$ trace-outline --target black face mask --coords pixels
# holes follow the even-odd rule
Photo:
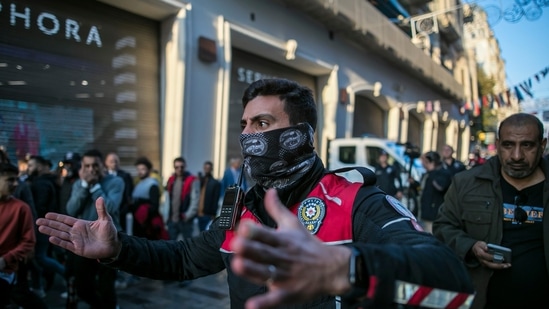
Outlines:
[[[241,134],[240,141],[246,172],[251,179],[265,188],[272,188],[283,189],[294,184],[312,167],[315,157],[313,142],[314,142],[314,132],[311,126],[307,123],[300,123],[299,125],[259,133],[247,134]]]

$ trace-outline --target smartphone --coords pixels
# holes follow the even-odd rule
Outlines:
[[[219,228],[227,230],[231,230],[234,229],[239,219],[242,210],[242,206],[243,190],[238,186],[231,186],[226,189],[223,201],[221,208],[219,219]]]
[[[492,254],[494,256],[493,258],[493,262],[496,263],[511,263],[511,256],[512,250],[509,248],[493,244],[487,244],[488,248],[488,253]]]

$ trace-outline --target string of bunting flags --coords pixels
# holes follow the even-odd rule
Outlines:
[[[517,99],[519,103],[525,100],[525,95],[533,99],[532,84],[534,78],[538,83],[549,74],[549,66],[547,66],[526,80],[505,90],[504,92],[496,94],[488,94],[464,103],[463,108],[466,111],[472,111],[473,116],[478,117],[481,113],[481,109],[486,108],[493,109],[511,105],[511,97],[513,96]]]

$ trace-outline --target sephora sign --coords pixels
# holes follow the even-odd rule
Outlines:
[[[9,25],[12,27],[21,27],[24,29],[29,30],[35,27],[42,33],[47,36],[61,36],[68,40],[98,47],[103,47],[99,28],[93,24],[87,27],[81,27],[82,23],[75,19],[61,17],[49,12],[41,11],[35,12],[30,6],[12,3],[6,5],[0,2],[0,13],[3,13],[2,16],[9,18]],[[9,9],[9,13],[6,15],[6,9]]]

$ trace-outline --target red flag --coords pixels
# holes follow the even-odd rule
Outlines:
[[[484,108],[488,108],[489,106],[489,104],[488,99],[486,95],[483,95],[482,98],[482,107]]]
[[[432,112],[433,110],[433,105],[432,101],[427,101],[426,104],[426,112]]]
[[[473,116],[476,117],[478,117],[481,113],[481,107],[478,99],[475,99],[473,104],[474,104]]]

